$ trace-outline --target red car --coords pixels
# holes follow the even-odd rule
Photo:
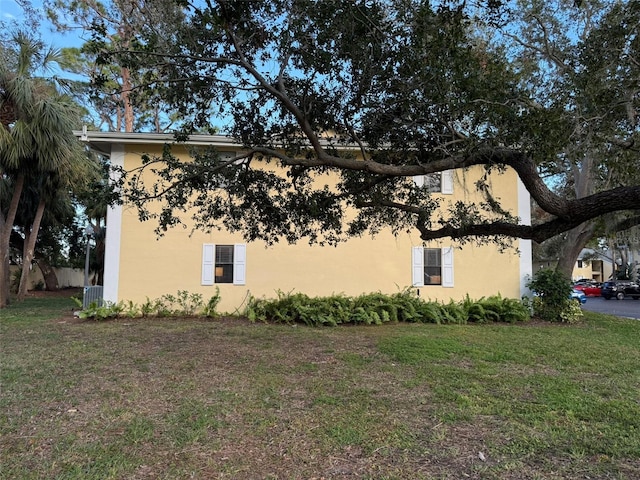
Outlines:
[[[587,282],[583,283],[581,282],[576,284],[572,287],[577,290],[583,291],[586,296],[601,296],[601,290],[602,284],[597,282]]]

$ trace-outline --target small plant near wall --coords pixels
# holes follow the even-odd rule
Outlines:
[[[578,304],[570,299],[572,288],[570,281],[561,273],[554,269],[543,269],[538,271],[528,283],[527,285],[535,295],[532,301],[533,312],[535,316],[547,321],[554,322],[573,323],[579,320],[582,316],[582,311]]]
[[[209,300],[202,310],[202,314],[207,317],[216,317],[216,310],[221,298],[218,287],[216,287],[216,292]]]
[[[99,320],[124,317],[129,318],[160,317],[194,317],[203,316],[211,318],[216,316],[216,308],[220,300],[219,288],[206,304],[201,294],[178,290],[177,295],[166,294],[152,300],[147,297],[146,301],[140,305],[131,301],[105,302],[101,305],[93,301],[89,306],[78,313],[79,317],[85,319],[89,318]],[[82,300],[73,298],[78,306],[82,308]]]
[[[126,317],[131,318],[135,318],[139,316],[141,316],[141,309],[139,305],[131,301],[127,301],[126,303],[125,301],[125,306],[123,312]]]
[[[343,324],[378,325],[391,322],[454,324],[527,321],[530,317],[529,307],[519,300],[503,298],[499,295],[473,300],[468,297],[459,302],[452,300],[447,303],[423,300],[410,288],[394,294],[371,293],[353,297],[340,294],[324,297],[311,297],[302,293],[290,293],[278,292],[276,300],[250,298],[245,314],[249,320],[268,323],[305,324],[309,326],[335,326]],[[102,305],[94,303],[79,313],[79,317],[99,320],[122,317],[131,318],[154,317],[214,317],[221,297],[217,288],[216,293],[205,303],[200,294],[191,294],[180,290],[177,295],[166,294],[154,300],[148,299],[140,305],[130,301],[114,303],[106,302]]]

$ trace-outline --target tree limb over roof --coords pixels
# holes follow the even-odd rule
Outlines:
[[[187,206],[196,206],[195,228],[228,228],[242,231],[247,238],[330,241],[391,227],[394,232],[418,229],[424,241],[445,237],[499,241],[504,237],[519,237],[540,242],[589,220],[618,211],[637,210],[640,188],[624,174],[637,166],[636,138],[640,70],[638,44],[632,41],[640,12],[628,4],[617,4],[587,16],[592,27],[588,35],[566,39],[546,11],[504,11],[501,1],[471,9],[466,2],[447,2],[431,7],[429,2],[390,0],[366,1],[262,0],[254,2],[219,1],[188,7],[183,20],[171,34],[159,35],[152,29],[140,29],[130,49],[115,51],[97,40],[90,45],[102,61],[143,67],[148,73],[132,93],[152,90],[185,118],[183,140],[218,121],[243,148],[243,159],[226,163],[213,153],[199,153],[192,165],[185,165],[166,151],[161,157],[144,161],[160,178],[160,184],[146,187],[137,173],[128,180],[129,198],[139,207],[142,218],[150,218],[144,202],[163,197],[160,231],[178,223]],[[512,168],[547,217],[534,225],[525,225],[493,196],[486,177],[475,186],[485,200],[455,203],[443,217],[440,200],[409,181],[410,177],[481,165],[488,171]],[[580,198],[546,185],[541,174],[559,175],[571,182],[571,172],[593,167],[601,188]],[[253,167],[255,158],[278,162],[288,174],[282,179]],[[330,170],[338,174],[335,191],[312,180]],[[322,137],[326,131],[336,132],[335,140]],[[347,208],[358,212],[354,219],[345,214]],[[516,37],[511,20],[525,37]],[[579,17],[585,7],[571,6]],[[533,56],[518,55],[527,48]]]

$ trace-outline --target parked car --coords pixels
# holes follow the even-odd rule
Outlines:
[[[615,280],[616,281],[608,281],[603,283],[601,290],[601,296],[607,300],[615,297],[619,300],[621,300],[628,296],[636,300],[640,298],[640,286],[636,282]]]
[[[580,281],[575,283],[573,288],[577,290],[583,291],[586,296],[601,296],[601,291],[602,285],[600,282],[590,281]]]
[[[584,304],[587,302],[587,298],[585,294],[581,291],[574,288],[569,295],[569,299],[574,300],[580,303],[580,304]],[[535,297],[539,296],[535,291],[533,294],[534,298]]]
[[[577,301],[581,304],[585,304],[587,302],[587,298],[584,292],[581,291],[574,288],[571,293],[570,295],[570,299],[573,300]]]

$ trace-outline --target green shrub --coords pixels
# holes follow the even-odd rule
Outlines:
[[[335,295],[327,297],[313,297],[300,293],[284,293],[278,290],[276,299],[269,300],[250,297],[246,311],[249,321],[255,321],[292,324],[301,323],[311,326],[351,324],[377,325],[390,322],[407,322],[464,324],[468,322],[486,323],[499,321],[506,322],[522,321],[529,318],[529,308],[519,300],[495,296],[473,302],[467,295],[464,301],[444,303],[432,301],[424,301],[410,288],[389,296],[381,293],[364,294],[357,297],[348,297],[344,295]]]
[[[570,299],[572,288],[570,281],[561,273],[554,269],[543,269],[538,271],[528,283],[527,286],[534,292],[535,296],[532,303],[534,314],[544,320],[554,322],[562,322],[567,316],[571,316],[569,311],[573,303]]]
[[[159,317],[198,316],[214,317],[217,306],[220,300],[219,290],[216,288],[216,294],[210,298],[205,306],[202,295],[198,293],[191,294],[186,291],[178,291],[176,296],[170,294],[166,294],[155,300],[151,300],[147,297],[145,302],[139,305],[131,301],[121,301],[117,303],[105,302],[101,305],[93,301],[88,307],[79,313],[80,318],[92,318],[98,320],[121,317],[134,318],[155,316]],[[73,299],[80,308],[83,304],[81,299]]]
[[[182,316],[191,316],[201,312],[204,308],[204,306],[202,294],[198,293],[190,293],[187,291],[178,291],[176,298],[175,296],[173,313]]]
[[[129,318],[135,318],[141,316],[142,316],[141,310],[139,305],[131,301],[127,301],[125,305],[124,310],[124,315]]]
[[[444,323],[457,324],[463,324],[467,323],[467,317],[464,309],[461,304],[450,300],[449,304],[443,304],[442,309],[443,315],[445,320]]]
[[[468,322],[473,323],[504,322],[512,323],[518,321],[523,321],[530,318],[530,309],[527,301],[505,298],[498,294],[487,298],[483,297],[475,301],[470,299],[468,294],[462,303],[467,313]]]
[[[85,319],[104,320],[110,318],[116,318],[125,310],[124,302],[115,303],[106,301],[101,304],[95,301],[90,303],[88,307],[79,312],[79,317]]]
[[[216,310],[221,298],[219,291],[219,287],[216,286],[216,293],[208,300],[207,304],[203,306],[202,314],[207,317],[216,317]]]
[[[566,323],[575,323],[582,319],[583,313],[579,303],[574,300],[569,301],[568,307],[560,313],[560,321]]]
[[[142,317],[147,317],[153,314],[155,302],[150,299],[147,296],[145,302],[141,304],[140,309]]]

